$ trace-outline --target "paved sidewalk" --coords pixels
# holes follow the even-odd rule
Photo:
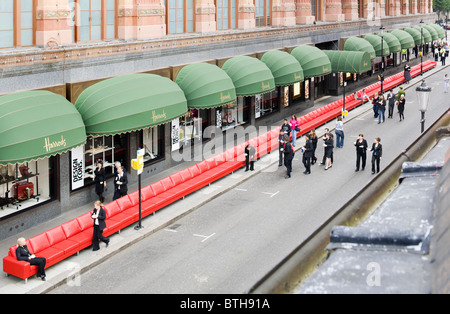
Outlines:
[[[188,196],[184,200],[180,200],[143,219],[142,224],[144,228],[138,231],[134,230],[134,224],[122,230],[120,234],[115,234],[110,237],[111,243],[107,249],[101,243],[101,250],[93,252],[88,248],[81,251],[79,255],[75,255],[47,269],[47,281],[43,282],[33,277],[29,279],[27,284],[22,280],[13,276],[0,276],[0,293],[15,293],[19,294],[28,293],[43,293],[55,286],[64,284],[77,285],[77,276],[87,270],[94,267],[118,252],[159,230],[165,228],[181,217],[190,213],[216,197],[232,189],[252,177],[257,175],[278,162],[278,152],[274,151],[270,154],[266,155],[258,161],[254,172],[245,172],[241,169]],[[20,235],[28,238],[46,231],[91,210],[93,206],[85,205],[64,213],[56,218],[32,228]],[[143,187],[191,165],[196,162],[187,162],[155,175],[142,182]],[[372,110],[372,105],[367,103],[351,111],[349,117],[343,122],[348,122],[366,112]],[[6,255],[9,248],[16,243],[17,235],[0,241],[0,250],[3,254],[2,258]],[[342,96],[326,97],[316,102],[315,106],[301,112],[301,116],[306,113],[340,98]],[[324,134],[324,128],[334,129],[335,121],[331,121],[316,130],[319,135]],[[425,73],[424,78],[444,69],[439,63],[436,68]],[[421,79],[420,75],[412,80],[411,84],[403,86],[407,88]],[[130,191],[137,190],[137,184],[130,186]]]

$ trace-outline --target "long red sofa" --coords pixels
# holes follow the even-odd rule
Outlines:
[[[296,136],[300,136],[307,133],[316,128],[341,115],[343,104],[343,98],[340,99],[298,118],[301,130]],[[384,79],[383,90],[387,91],[400,85],[405,82],[403,72],[391,76]],[[353,93],[345,97],[345,104],[346,110],[351,110],[364,103],[363,101],[355,99]],[[373,97],[376,92],[380,92],[381,87],[381,83],[377,82],[365,88],[368,96]],[[436,66],[436,62],[428,61],[423,63],[423,71],[425,72],[430,70]],[[411,68],[411,76],[414,77],[420,75],[421,69],[420,64]]]
[[[141,191],[141,202],[142,218],[221,178],[243,166],[245,162],[244,149],[248,142],[256,148],[258,158],[272,150],[272,132],[266,132],[258,137],[229,149],[222,153],[207,159],[167,177],[150,185],[143,187]],[[34,255],[47,258],[47,268],[91,245],[93,232],[93,221],[88,212],[61,225],[27,240],[27,245]],[[104,231],[104,235],[108,236],[136,222],[139,215],[139,191],[135,191],[104,206],[107,216],[106,223],[107,227]],[[15,252],[17,245],[9,249],[8,256],[3,258],[3,272],[26,280],[37,272],[37,268],[24,261],[17,261]]]
[[[142,217],[145,217],[170,204],[229,174],[243,166],[245,162],[244,148],[249,143],[256,148],[257,159],[278,148],[278,142],[279,128],[277,127],[259,136],[169,176],[148,186],[143,187],[141,191],[141,201]],[[89,212],[27,240],[28,247],[36,256],[45,257],[47,261],[47,268],[91,245],[93,232],[93,222]],[[106,223],[107,227],[104,231],[104,235],[108,236],[138,221],[139,211],[139,191],[135,191],[104,206],[107,216]],[[299,118],[301,129],[299,136],[341,115],[342,99],[317,109]],[[37,266],[32,266],[27,262],[17,260],[15,255],[16,245],[9,249],[8,256],[3,258],[3,272],[26,280],[37,272]],[[403,73],[399,73],[386,79],[384,83],[386,90],[403,83]],[[350,110],[362,104],[361,100],[355,100],[352,94],[346,97],[346,108]],[[370,98],[380,87],[380,83],[375,83],[365,89]],[[435,66],[436,62],[426,62],[423,67],[425,72]],[[412,76],[420,75],[420,65],[413,68],[411,72]]]

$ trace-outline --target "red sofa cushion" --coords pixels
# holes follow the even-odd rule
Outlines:
[[[86,230],[93,227],[94,222],[91,216],[91,212],[88,212],[76,218],[80,226],[82,231]]]
[[[75,219],[73,219],[61,225],[61,226],[66,236],[66,238],[70,238],[76,235],[82,231],[82,230],[77,220]]]
[[[153,197],[154,196],[154,192],[150,186],[146,186],[142,188],[141,189],[141,201],[144,201],[149,199]]]
[[[106,213],[107,217],[108,218],[112,217],[116,215],[122,211],[117,202],[118,201],[114,201],[109,203],[104,206],[104,209]]]
[[[36,255],[48,248],[50,247],[50,244],[47,237],[46,233],[42,233],[42,234],[37,235],[29,239],[31,252]]]
[[[46,234],[50,245],[52,246],[65,240],[66,240],[66,237],[63,231],[61,226],[57,226],[57,227],[51,229],[45,232]]]
[[[162,182],[158,181],[154,183],[149,186],[151,187],[153,191],[155,196],[156,196],[164,192],[165,191],[164,186],[160,183]]]

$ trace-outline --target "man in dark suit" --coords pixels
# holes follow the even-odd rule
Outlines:
[[[16,258],[20,261],[25,261],[31,264],[31,265],[35,265],[39,267],[38,268],[37,277],[42,279],[42,282],[46,280],[45,268],[46,264],[46,259],[42,257],[37,257],[29,251],[27,247],[25,238],[19,238],[17,241]]]
[[[113,200],[117,199],[123,196],[127,195],[127,183],[128,185],[127,175],[124,170],[125,169],[122,166],[118,167],[114,182],[115,190],[114,196]]]
[[[305,134],[305,137],[306,141],[305,145],[302,149],[303,153],[303,160],[302,160],[305,167],[304,175],[305,173],[306,175],[311,173],[310,171],[311,159],[313,156],[313,145],[311,140],[309,134]]]
[[[109,239],[103,236],[103,231],[106,227],[105,218],[106,220],[106,213],[104,209],[103,210],[103,205],[100,201],[96,201],[94,204],[94,210],[91,216],[94,221],[93,242],[93,251],[96,251],[100,249],[99,244],[99,240],[103,241],[105,243],[107,248],[109,244]]]
[[[256,159],[255,157],[256,151],[254,147],[252,145],[248,144],[245,148],[245,155],[246,159],[245,162],[246,166],[246,170],[244,171],[248,171],[250,165],[250,171],[254,171],[254,163]]]
[[[291,143],[290,142],[288,135],[285,135],[284,140],[284,145],[283,149],[284,155],[284,162],[287,172],[285,178],[286,179],[291,178],[292,165],[292,161],[294,157],[295,152],[293,147]]]

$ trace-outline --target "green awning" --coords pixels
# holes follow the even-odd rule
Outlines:
[[[441,27],[436,24],[426,24],[434,28],[436,31],[438,35],[439,39],[445,39],[446,37],[445,31],[444,31],[442,27]]]
[[[303,70],[299,62],[293,56],[288,53],[284,51],[277,50],[273,50],[265,53],[261,59],[262,63],[263,61],[271,71],[274,77],[276,86],[283,86],[292,85],[298,82],[304,81],[304,77]]]
[[[332,71],[333,72],[355,73],[360,74],[371,70],[371,61],[369,53],[366,52],[352,51],[326,50],[322,50],[328,57],[331,63]]]
[[[215,65],[204,63],[197,63],[188,65],[182,68],[177,77],[176,82],[183,91],[187,100],[187,105],[189,109],[205,109],[219,107],[232,102],[236,101],[236,95],[235,88],[231,79],[227,74],[227,73]]]
[[[376,35],[372,34],[368,34],[363,38],[367,41],[372,45],[375,51],[376,56],[380,57],[383,56],[388,56],[390,55],[390,51],[389,46],[385,40],[382,41],[380,37]]]
[[[275,88],[275,83],[274,78],[269,68],[262,62],[258,59],[247,56],[238,56],[229,59],[223,64],[222,68],[232,80],[235,87],[237,96],[253,96],[259,94],[264,94],[273,91]]]
[[[413,37],[408,33],[404,31],[399,29],[396,29],[389,32],[393,35],[399,40],[402,49],[409,49],[414,47],[415,45]]]
[[[435,28],[431,26],[427,24],[427,25],[422,26],[429,31],[428,32],[431,34],[432,40],[433,41],[437,41],[439,38],[438,32],[434,29]]]
[[[401,50],[401,45],[397,37],[396,38],[393,34],[386,32],[383,33],[383,38],[388,45],[391,53],[400,52]],[[381,37],[381,35],[379,32],[378,36]]]
[[[300,64],[303,70],[304,76],[305,78],[309,78],[314,77],[323,76],[331,73],[331,64],[329,59],[325,53],[318,48],[313,46],[307,45],[301,45],[292,50],[291,53],[297,60]]]
[[[376,54],[374,49],[372,45],[366,40],[362,38],[358,37],[349,37],[345,42],[344,46],[344,50],[349,51],[357,51],[368,52],[370,56],[371,60],[375,58]]]
[[[430,32],[424,27],[423,26],[422,30],[420,26],[415,26],[412,28],[416,29],[420,35],[423,29],[423,43],[429,43],[433,41]]]
[[[47,91],[26,91],[0,97],[0,164],[4,165],[28,162],[56,155],[85,144],[86,140],[85,126],[81,116],[72,104],[63,97]]]
[[[187,113],[187,101],[184,93],[176,83],[167,78],[152,74],[131,74],[107,79],[88,88],[79,96],[75,105],[82,117],[86,127],[86,133],[93,136],[112,135],[135,131],[167,123]]]
[[[410,28],[405,28],[404,31],[408,33],[413,37],[415,45],[421,45],[421,36],[420,32],[413,28],[409,27]]]

